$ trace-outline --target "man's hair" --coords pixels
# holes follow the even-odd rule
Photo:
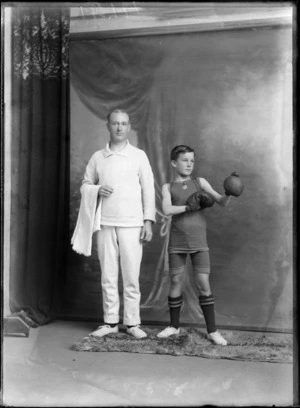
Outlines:
[[[109,123],[111,115],[114,113],[122,113],[127,114],[127,115],[129,119],[129,124],[130,122],[130,117],[127,111],[125,110],[116,108],[116,109],[111,110],[108,114],[107,116],[107,120]]]
[[[176,161],[180,154],[185,153],[189,153],[193,152],[194,154],[194,149],[191,148],[191,147],[184,145],[178,145],[173,148],[171,152],[171,161]]]

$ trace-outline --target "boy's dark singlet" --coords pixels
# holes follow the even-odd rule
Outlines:
[[[207,251],[208,249],[206,234],[206,219],[203,210],[192,212],[184,212],[184,213],[172,216],[169,244],[168,249],[169,253],[188,253],[198,251]],[[170,192],[172,205],[177,206],[185,205],[187,200],[190,195],[202,189],[198,180],[192,179],[185,182],[185,187],[182,182],[174,182],[170,183]]]

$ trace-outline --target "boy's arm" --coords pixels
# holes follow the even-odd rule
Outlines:
[[[215,191],[207,180],[203,178],[199,178],[199,180],[203,190],[210,194],[218,204],[224,207],[225,207],[229,204],[231,196],[226,195],[225,193],[222,195]]]
[[[169,216],[179,214],[186,212],[186,206],[176,206],[172,205],[171,199],[170,188],[170,184],[168,183],[162,186],[162,205],[163,213],[167,216]]]

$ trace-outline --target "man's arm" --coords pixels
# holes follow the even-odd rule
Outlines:
[[[83,189],[88,185],[97,185],[99,182],[99,177],[96,168],[96,158],[95,154],[94,154],[89,161],[86,167],[85,173],[84,176],[80,190],[82,194]],[[113,189],[109,186],[107,185],[103,185],[99,184],[99,186],[98,195],[104,198],[110,196],[111,193],[113,193]]]
[[[148,158],[144,152],[144,157],[141,158],[140,169],[140,175],[139,173],[141,187],[142,191],[142,195],[143,215],[144,221],[152,221],[154,224],[156,220],[155,216],[156,214],[155,198],[154,177]]]
[[[153,221],[149,220],[144,220],[144,224],[141,230],[140,238],[142,242],[150,242],[152,238],[153,234],[152,231],[152,227]]]
[[[82,191],[85,187],[87,185],[97,185],[98,181],[98,176],[96,172],[95,160],[95,156],[93,155],[90,159],[86,167],[80,190]]]
[[[140,181],[142,192],[142,198],[143,212],[144,224],[141,230],[140,238],[142,242],[150,242],[152,238],[152,225],[155,221],[156,208],[155,203],[155,197],[154,178],[152,170],[148,158],[144,152],[144,156],[141,161],[140,170]]]

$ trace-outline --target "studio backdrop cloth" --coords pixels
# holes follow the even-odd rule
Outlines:
[[[104,122],[110,109],[120,107],[129,110],[137,137],[137,146],[146,152],[155,176],[157,223],[153,226],[154,236],[152,242],[145,247],[140,277],[142,294],[142,319],[154,321],[158,319],[169,321],[167,299],[169,283],[166,255],[169,219],[162,214],[161,201],[161,186],[171,180],[170,150],[176,145],[185,143],[195,149],[195,166],[194,175],[206,178],[218,192],[223,193],[223,180],[234,171],[238,172],[245,185],[244,193],[238,198],[233,198],[227,208],[215,206],[206,210],[208,229],[208,242],[211,258],[211,282],[216,301],[216,313],[219,324],[265,328],[291,329],[293,316],[292,287],[293,260],[292,241],[292,85],[292,30],[288,27],[271,30],[240,30],[92,40],[72,40],[70,46],[70,79],[75,92],[81,103],[71,119],[74,127],[73,148],[74,167],[71,182],[73,196],[70,229],[74,229],[79,203],[79,187],[85,158],[77,148],[84,134],[85,142],[105,146],[108,133],[98,134],[95,142],[89,131],[76,136],[76,121],[84,121],[84,109]],[[101,318],[101,287],[94,284],[99,278],[95,252],[91,260],[81,260],[72,254],[68,282],[79,295],[74,302],[68,296],[69,308],[75,314],[93,313],[87,317]],[[183,296],[182,321],[204,322],[198,302],[192,271],[188,265]],[[82,288],[82,272],[84,268],[86,278],[84,292]]]

